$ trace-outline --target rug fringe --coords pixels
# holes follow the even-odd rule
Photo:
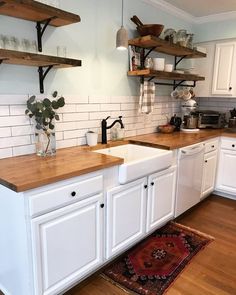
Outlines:
[[[192,228],[188,226],[183,225],[179,223],[172,221],[170,222],[173,224],[175,224],[181,228],[188,230],[200,236],[202,236],[212,240],[213,241],[216,239],[212,236],[208,234],[202,232],[198,230]]]
[[[139,294],[129,289],[128,289],[120,284],[116,282],[112,279],[107,276],[103,273],[101,273],[100,276],[101,277],[105,280],[114,285],[125,292],[126,293],[130,295],[139,295]]]

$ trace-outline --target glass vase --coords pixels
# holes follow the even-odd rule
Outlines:
[[[39,123],[36,120],[35,131],[35,136],[36,154],[39,156],[43,157],[48,156],[52,156],[56,154],[56,146],[55,127],[52,129],[49,128],[49,127]],[[53,121],[53,126],[55,126],[54,122]]]

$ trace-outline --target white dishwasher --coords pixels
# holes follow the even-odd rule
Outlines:
[[[203,168],[204,150],[204,146],[201,142],[200,144],[191,145],[184,148],[179,149],[178,158],[178,172],[177,191],[176,195],[175,218],[181,214],[196,204],[200,201],[202,181]]]

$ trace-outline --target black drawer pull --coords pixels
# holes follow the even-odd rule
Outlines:
[[[232,87],[229,87],[229,90],[232,90]]]
[[[102,208],[104,208],[105,205],[103,203],[99,206]]]
[[[235,146],[235,144],[232,144],[233,149]]]
[[[151,185],[154,186],[154,182],[151,182]]]
[[[146,190],[148,186],[146,185],[144,185],[144,187]]]
[[[76,192],[74,191],[72,192],[71,193],[72,198],[73,197],[76,196]]]
[[[212,149],[213,148],[216,146],[212,145]]]

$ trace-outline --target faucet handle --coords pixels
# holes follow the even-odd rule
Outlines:
[[[122,116],[119,116],[119,119],[122,120]]]
[[[109,116],[104,120],[106,121],[111,117]]]

